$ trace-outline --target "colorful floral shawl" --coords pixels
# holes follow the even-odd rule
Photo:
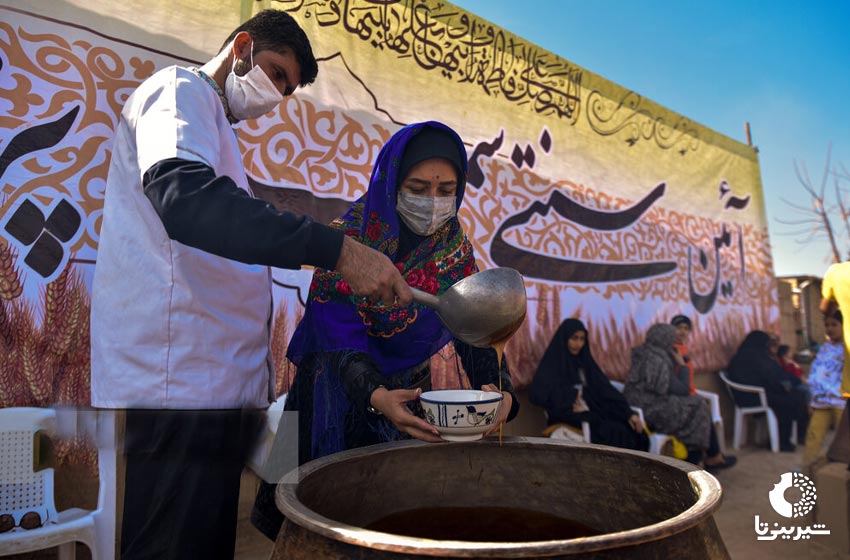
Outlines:
[[[365,298],[354,296],[348,284],[337,272],[317,268],[313,276],[304,317],[290,341],[287,357],[297,365],[303,357],[312,353],[349,350],[366,352],[379,366],[383,375],[388,376],[422,363],[450,341],[451,335],[442,325],[433,310],[417,303],[404,307],[397,305],[382,307],[370,304]],[[447,130],[457,143],[463,165],[463,177],[457,191],[457,205],[459,209],[463,198],[467,163],[465,147],[456,133],[441,123],[431,121],[406,126],[394,134],[380,152],[372,173],[368,192],[356,202],[344,216],[335,220],[331,225],[345,230],[345,234],[387,255],[396,265],[410,286],[432,294],[439,294],[461,279],[477,271],[472,248],[457,218],[453,217],[431,236],[425,238],[406,255],[398,255],[399,241],[399,221],[395,208],[399,165],[408,141],[425,126]]]

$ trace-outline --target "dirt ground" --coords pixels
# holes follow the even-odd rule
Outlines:
[[[823,559],[850,559],[850,554],[840,552],[825,544],[823,536],[815,535],[808,541],[779,540],[769,541],[758,541],[755,534],[754,517],[759,514],[760,521],[788,525],[790,520],[781,517],[774,512],[768,500],[768,493],[779,480],[782,473],[800,469],[802,450],[792,453],[772,453],[767,449],[748,447],[736,452],[739,462],[734,468],[722,471],[716,475],[723,488],[723,502],[714,517],[727,549],[733,559],[757,559],[768,558],[772,560]],[[814,522],[808,519],[806,525]]]
[[[850,560],[850,554],[837,551],[824,543],[822,536],[815,535],[809,541],[757,541],[754,529],[754,516],[759,515],[761,521],[777,522],[790,521],[777,515],[772,509],[768,500],[768,494],[783,473],[800,469],[802,450],[792,453],[772,453],[766,448],[751,446],[735,452],[739,461],[735,467],[721,471],[716,475],[723,488],[723,502],[714,517],[725,544],[732,558],[746,560],[768,559],[772,560],[831,559]],[[236,560],[268,560],[273,544],[268,541],[253,528],[248,520],[250,504],[243,500],[238,534]],[[244,495],[250,495],[253,490],[253,481],[246,479],[243,485]],[[814,521],[808,521],[800,525],[807,525]]]

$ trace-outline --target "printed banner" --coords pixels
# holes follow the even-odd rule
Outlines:
[[[505,352],[517,387],[526,387],[553,332],[565,317],[578,317],[588,325],[596,359],[611,377],[622,379],[628,371],[630,348],[641,342],[648,327],[683,312],[694,320],[691,354],[701,370],[723,368],[745,334],[755,328],[778,330],[779,310],[756,151],[708,129],[448,3],[429,0],[308,2],[272,0],[271,7],[290,11],[310,36],[320,67],[318,81],[287,99],[272,114],[237,126],[245,163],[254,193],[280,207],[329,222],[365,191],[372,165],[383,143],[403,124],[437,119],[457,129],[468,148],[470,172],[461,220],[481,268],[512,267],[524,274],[529,300],[527,319]],[[0,339],[5,357],[0,362],[0,405],[88,404],[90,287],[96,259],[106,177],[117,119],[124,101],[140,82],[165,65],[202,65],[182,52],[160,52],[153,18],[141,12],[135,25],[150,33],[151,44],[138,44],[101,31],[96,17],[87,27],[18,8],[0,6],[0,180]],[[284,357],[288,340],[302,312],[312,271],[274,270],[276,308],[273,347],[279,374],[278,393],[285,392],[292,373]],[[446,350],[434,358],[436,386],[458,384],[455,361]]]

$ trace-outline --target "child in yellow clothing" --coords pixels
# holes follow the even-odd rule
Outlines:
[[[811,403],[812,413],[806,436],[806,443],[803,458],[803,466],[804,472],[808,470],[820,452],[821,444],[826,433],[832,426],[837,426],[843,412],[845,403],[841,389],[844,354],[843,319],[840,311],[837,310],[825,316],[824,323],[826,335],[830,339],[822,345],[811,367],[808,379],[808,383],[812,398]]]
[[[837,309],[850,310],[850,261],[832,264],[827,270],[822,281],[822,300],[819,309],[827,316]],[[843,328],[843,338],[845,342],[844,367],[841,388],[843,394],[850,396],[850,359],[848,359],[848,349],[846,345],[850,343],[850,320]]]

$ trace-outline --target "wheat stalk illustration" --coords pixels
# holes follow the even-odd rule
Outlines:
[[[7,300],[15,299],[21,295],[23,290],[23,285],[21,281],[19,272],[15,264],[17,256],[13,248],[7,244],[0,244],[0,299]]]

